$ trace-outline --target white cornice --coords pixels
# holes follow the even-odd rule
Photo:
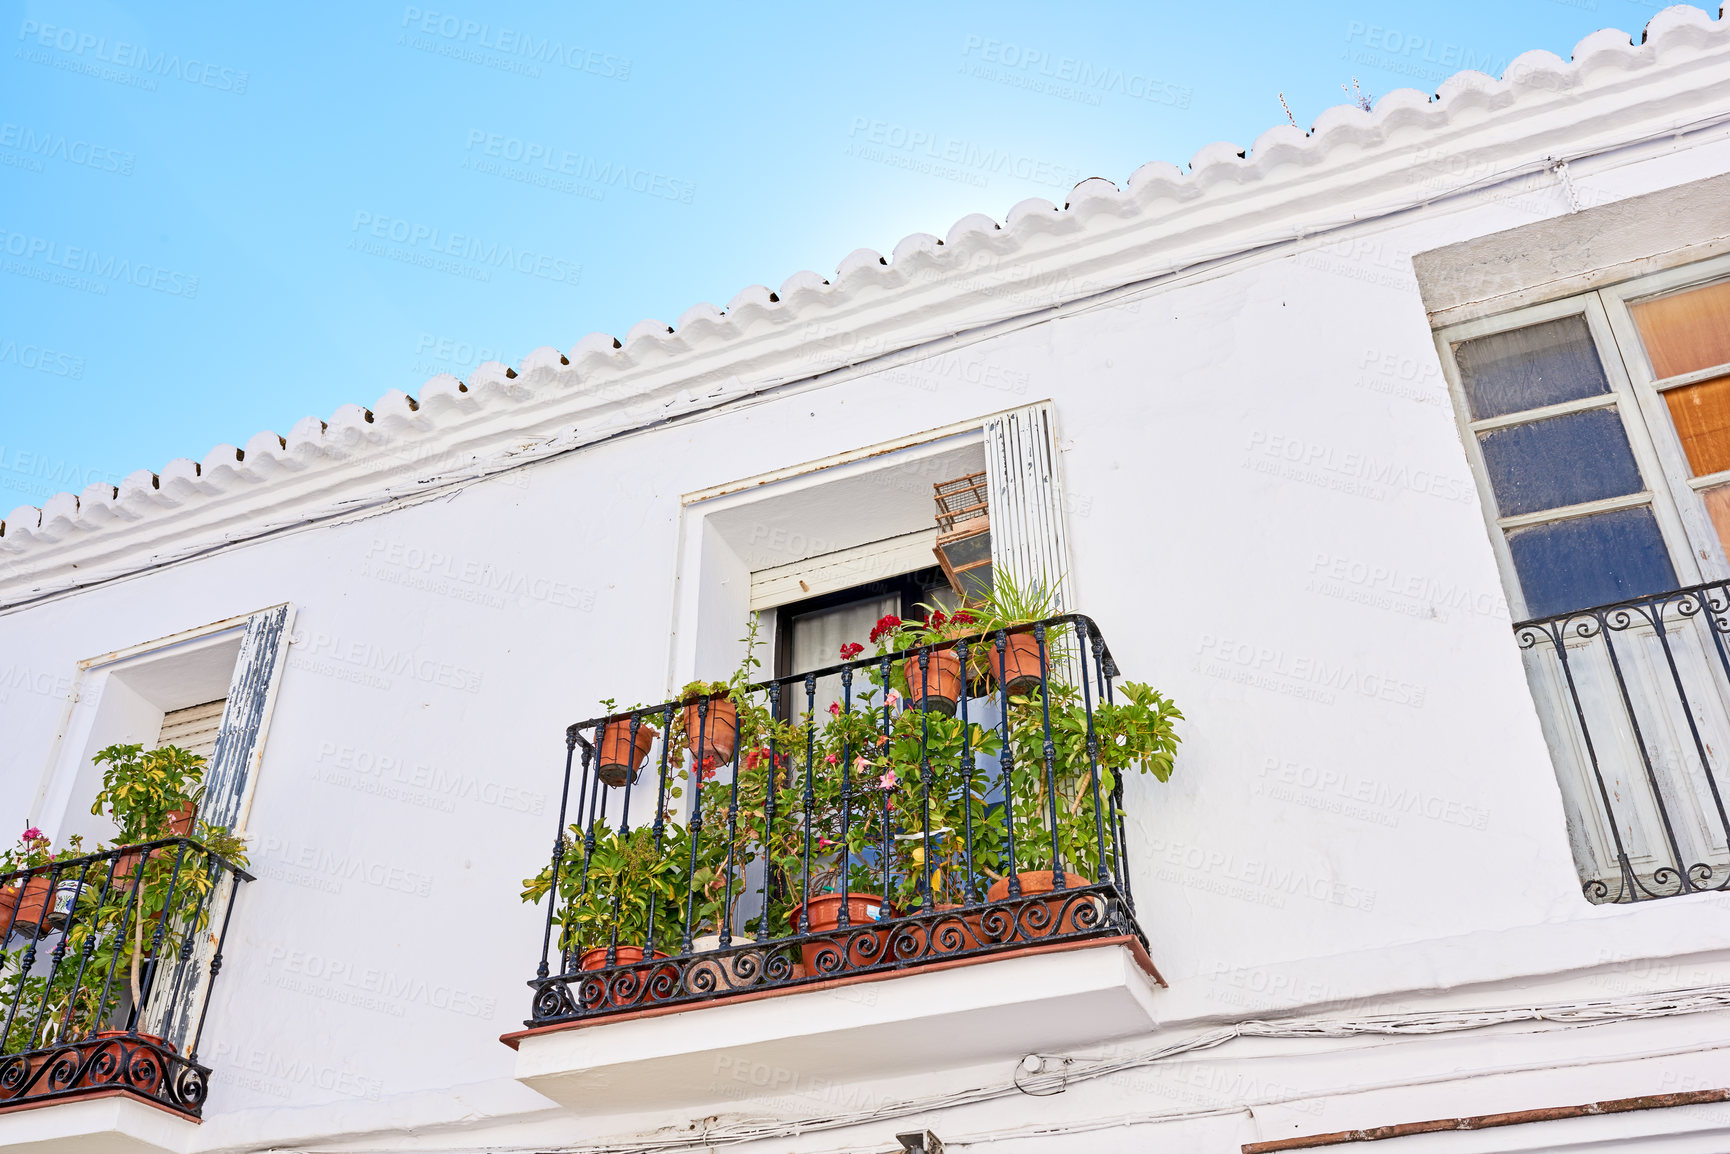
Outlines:
[[[1611,29],[1580,40],[1570,62],[1540,51],[1515,58],[1501,80],[1467,71],[1447,79],[1433,99],[1411,88],[1388,93],[1370,113],[1348,105],[1326,110],[1309,133],[1283,125],[1264,133],[1248,151],[1222,142],[1200,150],[1185,171],[1162,162],[1143,166],[1122,189],[1100,178],[1078,184],[1062,208],[1037,198],[1013,206],[1002,225],[981,214],[964,217],[941,240],[921,233],[901,241],[890,258],[858,249],[830,280],[802,271],[773,291],[748,287],[724,311],[703,303],[672,325],[646,319],[620,340],[593,333],[564,356],[547,347],[530,354],[516,370],[488,362],[465,382],[435,376],[414,400],[394,389],[367,409],[345,404],[326,422],[307,417],[284,436],[261,432],[243,447],[218,446],[200,462],[177,460],[163,468],[14,510],[0,525],[0,607],[111,579],[293,526],[407,499],[618,434],[1013,320],[1069,308],[1126,286],[1236,255],[1311,243],[1357,224],[1450,199],[1552,165],[1659,140],[1730,118],[1730,36],[1725,23],[1688,6],[1655,15],[1640,44]],[[1416,179],[1423,157],[1468,155],[1473,164],[1454,187]]]

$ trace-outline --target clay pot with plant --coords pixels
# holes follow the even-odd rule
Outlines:
[[[1042,682],[1060,677],[1063,664],[1052,659],[1071,631],[1067,622],[1046,626],[1042,642],[1037,630],[1022,628],[1055,616],[1059,611],[1055,587],[1040,581],[1021,581],[1008,571],[994,573],[990,594],[975,610],[978,629],[986,635],[978,639],[969,661],[970,671],[986,690],[1006,689],[1009,696],[1036,694]],[[1005,632],[1003,649],[998,650],[998,632]],[[1042,647],[1046,657],[1042,667]]]
[[[1102,874],[1101,845],[1109,852],[1115,840],[1108,805],[1121,780],[1132,771],[1165,783],[1173,772],[1181,712],[1164,696],[1143,683],[1123,682],[1116,687],[1115,701],[1095,703],[1092,722],[1096,753],[1089,753],[1088,718],[1078,690],[1066,685],[1052,685],[1048,702],[1035,697],[1012,697],[1009,720],[1012,763],[1010,798],[1012,817],[1016,888],[1022,898],[1052,895],[1042,903],[1048,912],[1032,929],[1040,933],[1068,933],[1093,922],[1077,903],[1062,896],[1066,891],[1093,884]],[[987,900],[1000,903],[1011,898],[1006,820],[991,823],[982,860],[994,879]],[[1046,715],[1049,711],[1052,760],[1048,767],[1045,757]],[[1056,880],[1061,861],[1062,887]]]
[[[643,768],[659,731],[650,721],[652,714],[645,713],[639,705],[617,713],[614,699],[606,699],[602,703],[610,715],[602,727],[596,752],[596,772],[603,784],[616,788],[635,783]]]

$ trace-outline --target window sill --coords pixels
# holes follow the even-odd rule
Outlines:
[[[928,1071],[978,1062],[1018,1059],[1029,1052],[1070,1048],[1146,1033],[1156,1026],[1152,992],[1164,983],[1138,940],[1120,937],[1044,946],[900,971],[867,974],[779,991],[758,991],[693,1007],[658,1007],[596,1020],[541,1027],[505,1035],[500,1039],[518,1050],[515,1078],[562,1105],[592,1113],[618,1113],[797,1091],[813,1079],[840,1080]]]

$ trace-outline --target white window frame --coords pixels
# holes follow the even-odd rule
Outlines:
[[[1730,255],[1620,283],[1599,291],[1613,333],[1650,428],[1655,431],[1653,442],[1662,472],[1672,494],[1693,493],[1730,481],[1730,469],[1695,478],[1663,396],[1665,391],[1730,374],[1730,362],[1659,380],[1655,375],[1629,306],[1730,278]],[[1730,579],[1730,562],[1701,500],[1675,501],[1690,546],[1690,561],[1700,560],[1693,582]]]
[[[1661,391],[1730,373],[1730,364],[1656,382],[1629,310],[1630,304],[1730,277],[1730,257],[1720,257],[1557,300],[1444,327],[1433,334],[1460,434],[1478,488],[1483,514],[1515,621],[1531,616],[1512,558],[1506,531],[1532,524],[1548,523],[1624,507],[1650,505],[1680,586],[1730,578],[1730,564],[1699,498],[1677,499],[1715,484],[1730,482],[1730,471],[1693,479]],[[1507,517],[1500,516],[1477,434],[1486,430],[1581,411],[1614,406],[1618,411],[1643,482],[1641,492],[1567,507]],[[1610,387],[1609,393],[1486,419],[1473,419],[1454,354],[1455,347],[1465,341],[1576,315],[1584,316]]]
[[[1720,256],[1555,300],[1438,328],[1434,335],[1461,437],[1480,495],[1483,514],[1516,623],[1531,616],[1505,531],[1621,507],[1651,505],[1680,587],[1730,579],[1730,562],[1698,494],[1702,489],[1730,481],[1730,470],[1694,479],[1662,392],[1730,373],[1730,364],[1656,380],[1629,306],[1730,278],[1730,256]],[[1568,413],[1615,406],[1644,484],[1640,493],[1513,517],[1500,516],[1477,434],[1485,430]],[[1583,316],[1610,386],[1606,394],[1474,421],[1453,351],[1463,341],[1575,315]],[[1646,784],[1612,757],[1609,746],[1597,751],[1607,774],[1622,776],[1624,809],[1615,819],[1603,811],[1588,771],[1588,757],[1575,731],[1570,702],[1557,678],[1528,665],[1528,676],[1562,788],[1582,880],[1616,881],[1615,864],[1608,859],[1611,820],[1651,823],[1638,798]],[[1682,828],[1690,845],[1715,845],[1705,798],[1696,787],[1674,784],[1672,821]],[[1648,836],[1625,848],[1637,877],[1667,863],[1659,838]],[[1627,675],[1635,681],[1652,670],[1642,668],[1636,651],[1640,638],[1656,635],[1649,626],[1639,625],[1627,631]],[[1569,632],[1561,642],[1567,650],[1584,653],[1596,640]],[[1724,849],[1713,849],[1707,863],[1720,870],[1728,864]],[[1686,625],[1673,621],[1664,630],[1670,638],[1681,638]],[[1674,735],[1657,733],[1661,748]]]

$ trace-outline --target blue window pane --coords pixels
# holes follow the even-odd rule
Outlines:
[[[1584,317],[1578,315],[1463,342],[1454,348],[1472,418],[1479,419],[1508,414],[1609,392],[1609,385]]]
[[[1502,517],[1556,508],[1642,491],[1643,483],[1620,418],[1615,408],[1595,409],[1497,429],[1478,434],[1489,479]]]
[[[1651,508],[1643,506],[1512,530],[1507,537],[1531,617],[1545,617],[1652,593],[1674,590],[1678,584]]]

